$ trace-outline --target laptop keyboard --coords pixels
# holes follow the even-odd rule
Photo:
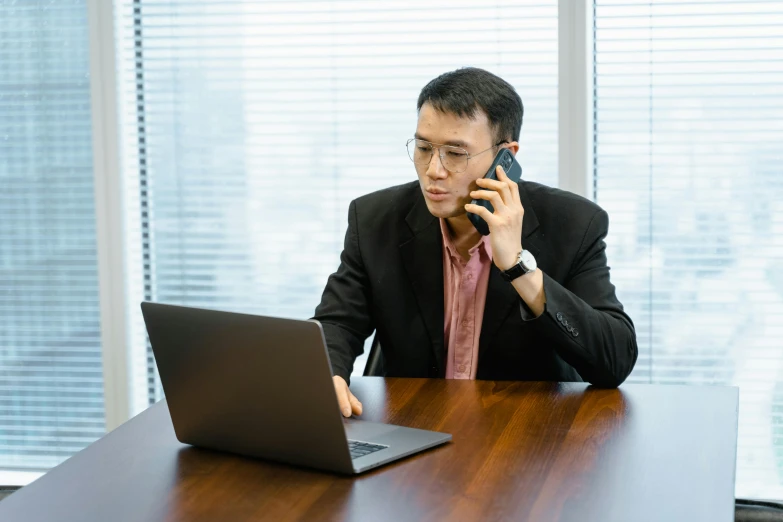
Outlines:
[[[352,460],[353,459],[359,458],[383,449],[388,448],[388,446],[375,444],[366,442],[348,439],[348,444]]]

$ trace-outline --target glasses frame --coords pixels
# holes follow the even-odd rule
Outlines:
[[[410,146],[411,142],[423,142],[429,144],[433,149],[437,149],[440,162],[444,169],[450,172],[457,173],[464,172],[468,167],[470,159],[478,156],[503,144],[508,143],[508,140],[503,140],[488,148],[474,154],[470,154],[465,148],[450,145],[433,143],[426,140],[415,138],[411,138],[406,143],[406,150],[411,161],[417,166],[429,165],[432,159],[433,153],[426,163],[416,163],[411,154]],[[447,166],[444,163],[444,156],[442,150],[444,148],[464,152],[466,159],[464,170],[449,170]]]

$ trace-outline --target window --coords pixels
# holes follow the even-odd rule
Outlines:
[[[595,183],[596,199],[612,216],[608,245],[614,283],[637,328],[640,357],[631,382],[739,385],[740,389],[737,496],[783,499],[783,220],[783,97],[783,3],[734,1],[646,2],[595,0]]]
[[[0,469],[49,469],[105,433],[94,207],[87,10],[83,1],[42,5],[38,2],[4,3],[0,11],[0,186],[0,342]]]
[[[311,316],[327,278],[337,267],[351,200],[371,191],[416,179],[404,146],[416,124],[415,102],[422,85],[442,72],[471,64],[496,72],[516,86],[526,106],[519,157],[526,179],[558,185],[558,1],[446,2],[387,2],[115,0],[117,67],[123,178],[132,400],[135,414],[162,396],[138,307],[142,299],[303,318]],[[779,2],[594,0],[594,197],[610,214],[609,257],[617,290],[637,326],[641,354],[631,382],[737,385],[741,387],[737,496],[783,498],[783,301],[783,125],[783,7]],[[0,7],[0,213],[0,402],[0,469],[48,469],[102,435],[105,431],[91,133],[88,22],[84,1],[46,3],[18,2]]]
[[[346,227],[348,202],[364,193],[417,179],[404,145],[416,128],[416,99],[421,88],[438,74],[471,64],[499,73],[516,87],[527,107],[519,157],[528,179],[557,184],[557,2],[396,2],[215,2],[122,0],[117,10],[121,47],[124,173],[137,200],[126,219],[138,239],[133,260],[130,309],[135,312],[141,299],[303,318],[311,317],[329,274],[336,270]],[[149,351],[134,354],[136,410],[161,396]],[[133,322],[134,346],[144,349],[144,327],[137,315]],[[361,372],[364,362],[358,361],[355,370]]]

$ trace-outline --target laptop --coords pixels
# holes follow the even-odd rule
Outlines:
[[[143,302],[141,308],[177,438],[180,442],[195,446],[345,474],[357,474],[450,441],[450,434],[344,418],[339,410],[322,326],[316,320],[296,320]]]

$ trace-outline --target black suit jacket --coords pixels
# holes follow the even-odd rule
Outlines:
[[[477,378],[493,380],[586,381],[599,386],[614,387],[622,383],[633,369],[638,353],[633,323],[623,310],[610,281],[604,239],[608,231],[608,213],[589,200],[564,191],[522,180],[518,185],[524,210],[522,245],[534,255],[544,275],[546,306],[544,314],[535,319],[512,285],[503,280],[497,267],[492,264],[479,345]],[[364,342],[376,329],[382,350],[387,377],[445,377],[447,348],[444,344],[444,292],[441,231],[438,219],[429,213],[417,181],[360,197],[350,204],[347,231],[338,269],[328,280],[314,318],[322,324],[334,373],[348,380],[356,357],[363,352]]]

